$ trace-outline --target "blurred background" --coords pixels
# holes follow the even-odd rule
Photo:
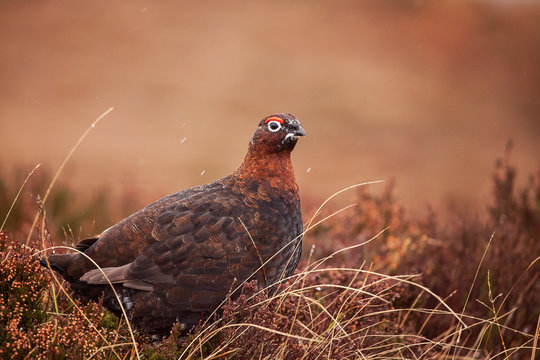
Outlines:
[[[536,1],[422,0],[354,1],[197,1],[154,2],[149,0],[76,2],[44,1],[2,1],[0,15],[0,173],[8,182],[14,171],[28,173],[37,162],[43,164],[39,171],[55,171],[86,128],[112,105],[115,110],[100,122],[75,153],[59,180],[77,189],[77,194],[91,194],[104,187],[112,194],[126,187],[134,188],[144,203],[186,187],[211,182],[232,172],[242,160],[255,127],[264,115],[279,112],[294,112],[309,135],[300,141],[292,156],[301,191],[308,198],[320,200],[347,186],[364,181],[396,179],[398,196],[412,212],[424,212],[429,204],[443,212],[450,207],[482,210],[487,202],[495,159],[502,156],[508,139],[514,142],[512,158],[524,179],[540,165],[540,3]]]

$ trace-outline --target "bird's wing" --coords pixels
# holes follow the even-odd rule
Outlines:
[[[132,263],[148,245],[157,242],[152,234],[154,226],[158,217],[175,205],[190,201],[190,199],[207,190],[215,188],[215,183],[188,189],[166,196],[150,204],[144,208],[125,218],[101,233],[98,238],[87,239],[82,241],[77,245],[76,249],[85,252],[84,256],[77,254],[63,254],[48,256],[52,266],[63,269],[63,275],[71,279],[79,279],[87,273],[96,268],[94,262],[98,264],[101,268],[118,267]],[[89,261],[85,258],[90,258],[95,262]],[[101,280],[106,284],[106,279]]]
[[[167,207],[155,221],[152,233],[155,242],[147,246],[134,261],[123,266],[93,270],[83,275],[81,280],[93,284],[121,283],[127,287],[154,292],[159,297],[178,309],[194,311],[208,311],[225,297],[235,279],[242,281],[261,265],[262,260],[250,237],[249,231],[254,228],[255,220],[248,214],[249,210],[238,196],[224,189],[212,191],[202,192],[183,201]]]

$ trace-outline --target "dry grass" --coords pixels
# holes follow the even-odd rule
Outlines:
[[[484,217],[459,214],[445,225],[438,225],[435,213],[419,220],[407,218],[406,210],[394,197],[391,183],[381,195],[374,195],[361,186],[353,186],[334,195],[357,188],[354,204],[335,211],[326,200],[306,223],[305,248],[310,250],[303,258],[296,273],[270,288],[260,289],[253,281],[239,285],[216,312],[179,341],[184,334],[177,327],[159,344],[131,328],[128,317],[117,319],[95,303],[82,304],[71,296],[68,285],[38,264],[34,256],[60,236],[59,228],[66,223],[65,212],[45,211],[58,195],[51,190],[59,171],[46,189],[46,196],[35,205],[22,190],[20,206],[11,200],[16,192],[4,187],[0,199],[11,199],[1,204],[17,221],[7,222],[9,232],[0,232],[0,355],[6,358],[64,359],[69,358],[121,359],[132,358],[169,359],[280,359],[480,358],[485,359],[513,358],[534,359],[537,353],[540,319],[539,281],[540,243],[540,174],[532,176],[524,189],[515,189],[516,170],[509,164],[509,152],[497,164],[493,180],[493,201]],[[66,232],[64,241],[71,244],[75,236]],[[40,181],[26,176],[25,184]],[[54,249],[74,249],[68,246],[55,246]]]

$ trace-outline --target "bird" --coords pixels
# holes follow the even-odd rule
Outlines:
[[[59,273],[71,285],[71,289],[84,300],[101,300],[104,307],[120,317],[124,312],[135,327],[155,337],[162,337],[169,334],[174,324],[179,323],[180,329],[187,331],[218,309],[228,295],[245,281],[256,280],[259,287],[266,288],[293,274],[298,264],[302,250],[303,228],[299,191],[291,161],[291,153],[300,137],[307,135],[300,122],[291,113],[279,113],[264,117],[259,123],[248,145],[247,154],[240,165],[233,173],[214,182],[183,190],[159,199],[107,229],[98,236],[82,240],[76,245],[73,253],[44,255],[39,263]]]

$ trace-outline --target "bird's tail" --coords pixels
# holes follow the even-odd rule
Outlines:
[[[45,267],[49,268],[60,273],[64,277],[66,277],[71,261],[76,257],[78,253],[73,253],[71,254],[63,254],[43,255],[39,260],[40,264]],[[84,252],[95,243],[98,239],[97,237],[81,240],[75,247],[75,249],[81,252]]]
[[[45,267],[49,268],[56,271],[62,275],[64,275],[70,258],[69,254],[60,254],[58,255],[43,255],[39,260],[40,264]]]

